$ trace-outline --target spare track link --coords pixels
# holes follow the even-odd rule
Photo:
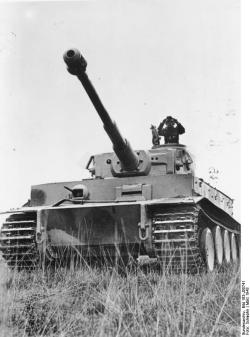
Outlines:
[[[37,250],[35,238],[36,232],[36,212],[29,212],[25,213],[14,213],[9,216],[3,224],[0,233],[0,250],[4,259],[11,268],[26,269],[33,269],[37,266],[38,260],[39,255]]]
[[[170,206],[163,210],[155,211],[152,216],[152,241],[155,252],[159,261],[167,268],[174,271],[185,271],[196,272],[203,266],[203,260],[200,253],[199,240],[199,234],[198,221],[199,209],[195,206],[184,205],[184,206],[177,205],[175,206]]]

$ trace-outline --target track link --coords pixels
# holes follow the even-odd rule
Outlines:
[[[198,224],[198,219],[199,211],[197,207],[193,206],[181,206],[178,205],[172,206],[164,210],[154,211],[152,219],[152,241],[158,260],[171,270],[176,270],[195,271],[199,270],[202,265],[202,258],[200,254]]]
[[[36,212],[28,212],[26,213],[14,213],[9,216],[3,224],[0,235],[0,250],[4,259],[11,268],[16,267],[19,269],[32,269],[37,266],[38,260],[38,255],[35,238],[36,232]]]

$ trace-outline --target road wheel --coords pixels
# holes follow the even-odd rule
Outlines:
[[[213,236],[211,231],[209,228],[205,228],[202,232],[200,240],[201,247],[201,251],[206,265],[207,271],[212,271],[214,270],[215,260],[215,252]]]
[[[236,264],[238,263],[238,249],[237,244],[236,237],[234,233],[231,233],[231,252],[232,262]]]
[[[224,254],[224,262],[225,260],[226,264],[229,264],[231,261],[231,254],[230,241],[229,232],[226,230],[224,230],[223,233],[223,238]]]
[[[221,230],[219,226],[215,226],[212,231],[214,240],[215,252],[216,265],[221,266],[223,262],[223,242]]]

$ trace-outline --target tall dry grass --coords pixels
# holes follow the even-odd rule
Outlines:
[[[182,336],[221,337],[240,336],[240,272],[232,266],[222,272],[204,273],[196,275],[188,275],[184,273],[172,274],[155,269],[145,270],[140,269],[126,270],[120,273],[116,267],[111,268],[107,266],[97,267],[89,267],[85,265],[77,269],[60,268],[55,271],[13,272],[2,283],[0,298],[1,303],[0,312],[1,336],[62,336],[122,336],[126,337],[143,336],[162,336],[177,337]]]

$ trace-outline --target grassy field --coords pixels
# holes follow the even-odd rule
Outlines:
[[[231,266],[223,272],[204,273],[197,275],[189,275],[182,273],[178,275],[153,269],[147,271],[140,269],[119,273],[117,269],[105,266],[101,268],[84,266],[79,269],[59,269],[55,272],[49,271],[45,273],[40,270],[32,273],[22,272],[9,272],[3,266],[0,271],[0,303],[0,334],[7,337],[16,336],[89,336],[149,336],[163,336],[176,337],[181,336],[198,337],[214,336],[223,337],[240,336],[240,272]]]

